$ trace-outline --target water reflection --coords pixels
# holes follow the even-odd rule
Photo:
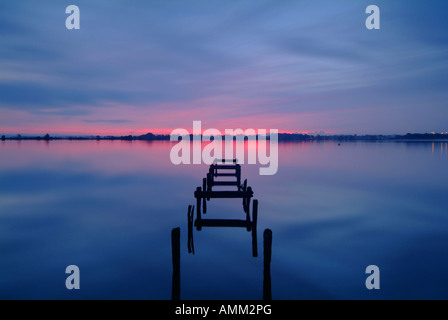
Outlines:
[[[118,141],[39,141],[1,141],[0,150],[0,299],[170,299],[172,292],[171,247],[169,231],[178,225],[181,229],[181,248],[187,248],[187,204],[193,204],[195,187],[201,186],[209,165],[172,165],[169,159],[172,142]],[[443,142],[443,156],[439,155],[440,142],[435,142],[433,155],[431,142],[343,142],[339,145],[332,142],[279,143],[279,170],[275,176],[259,176],[258,165],[244,165],[244,175],[253,187],[259,203],[258,231],[269,228],[275,231],[271,270],[273,282],[272,294],[275,299],[360,299],[376,297],[383,299],[448,299],[448,274],[448,217],[446,207],[447,185],[447,143]],[[194,228],[195,255],[186,253],[182,256],[182,298],[197,299],[260,299],[262,290],[261,273],[261,241],[257,258],[253,258],[251,235],[242,228],[202,228],[201,232]],[[206,218],[245,219],[242,199],[212,199],[206,203]],[[382,289],[373,294],[364,288],[365,267],[376,263],[381,269]],[[81,268],[81,290],[75,294],[65,289],[64,269],[72,263]]]
[[[447,148],[448,150],[448,142],[440,142],[440,154],[441,156],[446,155],[448,155]],[[438,143],[436,142],[431,142],[431,152],[434,156],[435,152],[435,149],[439,147],[437,147]]]

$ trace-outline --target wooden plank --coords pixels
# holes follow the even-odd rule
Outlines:
[[[201,191],[199,187],[193,195],[197,198],[246,198],[244,197],[249,198],[253,196],[253,191]],[[200,206],[200,203],[196,204]]]
[[[201,219],[200,221],[196,220],[195,222],[195,226],[199,225],[198,224],[198,223],[203,227],[242,227],[246,228],[249,225],[251,225],[251,222],[247,222],[246,220],[226,219]]]
[[[218,169],[229,170],[233,169],[231,170],[236,170],[238,167],[238,165],[213,165],[213,168]]]
[[[213,182],[213,185],[216,186],[238,186],[237,181],[217,181]]]

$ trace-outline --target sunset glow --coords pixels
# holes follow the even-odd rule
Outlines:
[[[0,14],[0,113],[0,134],[122,135],[169,134],[174,128],[190,128],[192,121],[199,120],[208,128],[223,130],[229,128],[275,128],[280,132],[322,134],[405,134],[409,132],[445,132],[448,109],[444,106],[448,96],[446,88],[448,30],[425,20],[442,21],[447,4],[440,2],[431,6],[419,1],[382,3],[382,10],[390,13],[380,30],[367,30],[364,24],[367,1],[338,2],[323,0],[317,3],[266,1],[206,1],[161,3],[150,1],[138,1],[136,6],[105,5],[101,2],[77,1],[82,13],[81,29],[66,30],[64,9],[50,2],[36,2],[24,0],[23,4],[12,1],[2,3]],[[408,17],[419,17],[422,21],[416,24]]]

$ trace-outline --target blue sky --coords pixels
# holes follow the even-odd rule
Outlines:
[[[448,23],[445,16],[448,6],[444,1],[293,0],[262,1],[258,0],[72,1],[53,1],[3,0],[0,5],[0,133],[138,134],[149,131],[162,132],[180,127],[190,129],[194,120],[202,120],[204,128],[272,128],[290,132],[367,133],[385,134],[415,132],[448,131],[448,89]],[[380,7],[381,13],[381,30],[365,29],[365,8],[372,3]],[[65,25],[65,8],[72,3],[81,10],[81,30],[66,30]]]

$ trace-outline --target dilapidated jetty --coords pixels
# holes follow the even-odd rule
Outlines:
[[[258,257],[257,244],[257,231],[258,199],[253,199],[254,193],[251,187],[247,183],[247,178],[241,184],[241,167],[236,159],[227,160],[221,159],[214,162],[210,167],[208,172],[202,182],[202,186],[197,187],[194,196],[196,200],[196,220],[195,217],[195,205],[188,205],[188,252],[194,254],[193,233],[195,227],[199,232],[205,227],[240,227],[245,228],[252,234],[252,253],[253,257]],[[242,199],[242,212],[244,219],[211,219],[203,217],[206,213],[208,215],[212,213],[207,212],[207,202],[217,198]],[[263,234],[263,300],[272,300],[271,287],[271,265],[272,230],[266,228]],[[172,299],[176,300],[180,299],[180,228],[173,228],[171,236],[173,271],[172,290]]]
[[[196,219],[193,224],[194,215],[194,207],[189,205],[188,212],[188,232],[189,238],[188,245],[189,251],[194,253],[193,238],[193,225],[194,225],[199,232],[203,227],[241,227],[246,228],[248,232],[252,232],[252,252],[254,257],[257,257],[257,227],[258,205],[258,200],[254,199],[252,202],[252,210],[250,210],[251,203],[254,193],[251,187],[247,185],[247,178],[241,184],[241,168],[236,159],[220,159],[211,164],[209,171],[202,182],[202,187],[199,186],[194,193],[196,200]],[[242,199],[243,212],[245,215],[245,219],[207,219],[202,216],[207,213],[207,202],[216,198],[233,198]],[[224,191],[221,187],[225,187]]]

